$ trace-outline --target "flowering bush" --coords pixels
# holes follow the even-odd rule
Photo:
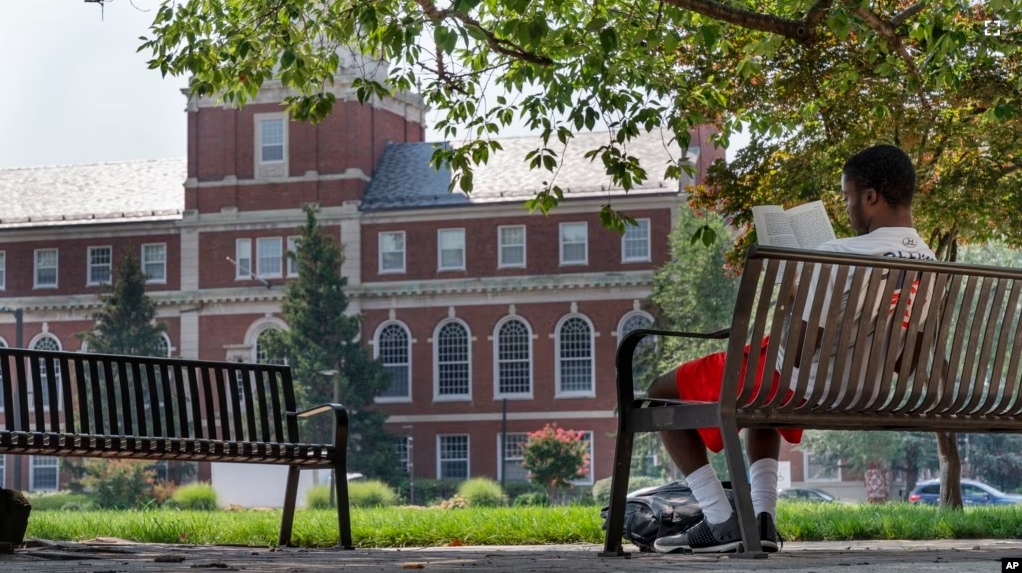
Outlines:
[[[589,466],[589,448],[583,433],[556,427],[556,425],[547,424],[542,430],[530,433],[527,444],[523,448],[523,467],[529,471],[532,481],[538,485],[550,488],[566,487],[573,480],[579,479],[585,476]]]

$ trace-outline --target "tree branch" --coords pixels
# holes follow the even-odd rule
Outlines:
[[[909,19],[925,9],[925,4],[922,2],[918,2],[893,17],[890,22],[892,27],[897,27]]]
[[[923,90],[923,82],[916,65],[890,22],[884,20],[871,10],[860,5],[854,8],[853,12],[863,19],[866,24],[885,40],[889,47],[906,63],[909,73],[916,77],[919,81],[918,95],[921,104],[927,112],[932,111],[929,102]]]
[[[768,14],[733,7],[715,0],[665,0],[670,4],[683,9],[692,11],[708,17],[748,29],[777,34],[795,40],[808,43],[812,36],[812,29],[805,20],[794,20]],[[818,0],[822,2],[830,2],[830,0]]]
[[[818,0],[810,9],[807,13],[804,22],[807,28],[811,30],[824,20],[833,3],[833,0]]]
[[[494,51],[503,55],[539,65],[551,65],[555,62],[550,58],[526,50],[511,41],[499,38],[491,31],[482,26],[479,21],[466,14],[459,11],[438,9],[432,0],[415,0],[434,24],[439,23],[448,18],[454,18],[465,24],[478,28],[487,38],[487,45]]]

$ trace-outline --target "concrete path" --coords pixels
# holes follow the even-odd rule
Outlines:
[[[0,572],[48,573],[53,572],[124,573],[166,571],[236,571],[288,573],[343,570],[361,573],[421,570],[425,573],[484,571],[601,573],[623,571],[648,573],[662,571],[691,571],[707,573],[749,571],[781,571],[801,573],[859,573],[892,572],[991,573],[1001,571],[1000,558],[1016,557],[1022,560],[1022,541],[993,540],[787,543],[781,552],[763,560],[736,559],[723,556],[672,556],[633,553],[630,559],[601,559],[597,554],[600,548],[590,545],[556,546],[508,546],[355,550],[347,551],[324,549],[308,550],[241,547],[135,544],[114,540],[100,540],[83,543],[39,543],[10,555],[0,555]]]

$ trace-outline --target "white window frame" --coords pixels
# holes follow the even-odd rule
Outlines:
[[[286,276],[290,278],[299,277],[297,260],[291,257],[288,253],[297,253],[297,242],[300,238],[300,236],[288,236],[286,240],[286,246],[284,254],[286,261]]]
[[[0,454],[0,488],[6,487],[6,462],[7,454]]]
[[[284,165],[284,176],[286,176],[289,157],[289,118],[287,113],[281,112],[275,112],[273,113],[262,113],[254,114],[254,135],[255,133],[254,143],[255,161],[257,166],[273,166]],[[282,158],[279,160],[271,160],[267,161],[263,160],[263,150],[264,146],[262,130],[263,122],[277,120],[281,122],[283,135],[282,140]]]
[[[463,320],[456,318],[450,318],[441,321],[435,326],[432,339],[434,384],[433,385],[433,402],[467,401],[471,401],[473,381],[472,377],[473,353],[473,335],[470,326]],[[458,323],[465,329],[467,348],[467,368],[468,384],[467,393],[440,395],[440,367],[439,358],[440,342],[439,338],[442,328],[451,323]]]
[[[521,316],[515,315],[510,315],[501,319],[496,325],[492,333],[493,347],[493,383],[494,399],[534,399],[535,384],[534,367],[535,361],[533,341],[535,337],[531,324]],[[524,324],[528,334],[529,372],[529,379],[530,383],[528,392],[506,393],[500,391],[500,356],[499,352],[500,332],[504,325],[513,320],[519,321]]]
[[[29,487],[29,492],[54,491],[58,491],[60,487],[60,459],[56,456],[30,456]],[[56,475],[56,483],[54,489],[38,489],[35,484],[36,480],[35,471],[37,467],[44,468],[54,468]],[[37,458],[52,458],[55,463],[54,465],[41,465],[37,466]]]
[[[389,320],[381,323],[376,330],[373,337],[372,343],[374,355],[374,359],[380,358],[380,336],[386,327],[392,325],[399,325],[404,331],[408,340],[407,351],[408,385],[408,392],[407,396],[386,396],[382,397],[378,396],[374,398],[374,403],[411,403],[413,399],[413,355],[412,348],[414,341],[412,337],[411,330],[404,322],[397,320]]]
[[[589,448],[588,456],[589,468],[588,477],[587,477],[569,482],[573,485],[585,486],[586,485],[593,485],[595,472],[594,465],[594,460],[595,448],[594,446],[595,432],[588,430],[578,430],[576,431],[588,436]]]
[[[255,259],[257,268],[256,273],[258,277],[267,279],[272,278],[282,278],[285,271],[285,264],[286,254],[282,237],[261,237],[256,239]],[[278,260],[279,271],[273,272],[264,272],[262,268],[263,266],[263,257],[261,247],[264,245],[275,245],[278,250]]]
[[[464,228],[446,228],[437,230],[437,253],[438,271],[465,271],[467,264],[466,234]],[[444,266],[443,261],[443,238],[446,234],[455,236],[460,234],[461,242],[461,266]]]
[[[638,226],[627,225],[625,233],[622,233],[621,240],[622,263],[651,262],[651,248],[652,244],[651,237],[651,219],[647,218],[643,218],[635,220]],[[629,257],[626,252],[627,236],[627,231],[633,229],[640,229],[642,224],[645,224],[646,230],[646,243],[645,247],[646,251],[645,256],[639,257]]]
[[[554,332],[555,352],[554,360],[555,374],[555,398],[592,398],[596,396],[596,381],[595,346],[596,332],[592,321],[585,315],[578,313],[572,313],[564,316],[557,322]],[[564,324],[572,318],[580,318],[588,324],[590,331],[590,375],[591,389],[587,391],[562,391],[561,360],[561,330]]]
[[[378,234],[378,270],[379,274],[400,274],[406,272],[407,262],[407,254],[408,248],[406,231],[383,231]],[[402,263],[400,269],[388,269],[384,267],[383,235],[401,235],[403,248],[401,251],[388,251],[394,253],[400,252],[402,255]]]
[[[0,251],[0,291],[6,290],[6,251]]]
[[[87,273],[86,278],[88,287],[99,286],[112,283],[114,274],[113,257],[113,250],[112,246],[91,246],[87,248]],[[110,280],[107,282],[97,281],[93,280],[92,273],[94,267],[92,257],[94,251],[104,250],[104,249],[109,251],[109,263],[108,263],[110,275]]]
[[[810,456],[812,456],[812,452],[807,450],[803,450],[803,483],[834,483],[841,482],[843,478],[842,473],[842,469],[839,465],[836,469],[836,477],[832,478],[815,479],[811,479],[808,474]]]
[[[527,230],[526,225],[504,225],[497,228],[498,240],[498,268],[502,269],[509,268],[526,268],[527,264]],[[522,245],[505,245],[503,241],[503,231],[506,229],[521,229],[522,233]],[[507,263],[504,259],[504,247],[518,247],[520,246],[522,250],[522,261],[519,263]]]
[[[146,284],[167,284],[167,243],[147,243],[140,246],[140,259],[143,272],[146,276]],[[158,261],[147,261],[146,256],[146,247],[158,247],[162,248],[162,260]],[[146,266],[160,264],[163,270],[163,278],[151,278],[146,271]]]
[[[624,337],[632,330],[625,332],[624,328],[626,323],[632,318],[638,316],[645,318],[651,322],[647,328],[652,328],[655,324],[655,320],[652,315],[644,311],[634,310],[623,315],[618,324],[616,332],[617,342],[617,346],[619,349]],[[640,342],[636,349],[637,350],[645,344],[649,344],[651,339],[655,349],[659,343],[659,337],[645,337]],[[645,389],[638,385],[639,380],[633,377],[633,391],[636,396],[646,395]]]
[[[409,463],[411,463],[411,459],[409,449],[409,445],[411,436],[407,435],[401,435],[397,437],[395,448],[397,452],[399,463],[402,463],[402,469],[403,473],[408,474],[409,472]]]
[[[167,349],[167,353],[165,357],[169,358],[172,356],[173,348],[169,335],[165,332],[160,334],[161,339],[163,340],[166,345]],[[83,352],[85,348],[85,344],[83,342]]]
[[[462,479],[460,478],[444,478],[442,474],[442,461],[446,461],[441,458],[442,453],[442,438],[451,437],[465,437],[466,441],[466,457],[464,460],[466,464],[466,475],[464,479],[469,479],[472,477],[471,468],[471,435],[467,433],[465,434],[437,434],[436,441],[436,469],[437,479]],[[445,460],[448,461],[462,461],[459,459],[455,460]]]
[[[33,255],[33,289],[54,289],[59,288],[59,248],[46,248],[44,249],[35,249]],[[53,267],[39,267],[39,259],[40,253],[52,251],[55,253],[55,262]],[[54,280],[53,284],[39,284],[39,270],[44,269],[49,269],[54,268]]]
[[[36,347],[41,341],[48,338],[53,340],[57,347],[56,351],[60,352],[64,351],[62,343],[58,337],[49,332],[43,332],[35,336],[29,343],[28,348],[32,350],[38,350]],[[62,377],[68,374],[60,370],[60,361],[55,362],[57,379],[55,381],[57,392],[57,399],[58,408],[62,406],[62,387]],[[49,396],[43,396],[43,409],[48,412],[50,408]],[[34,393],[30,390],[27,395],[30,404],[34,403]],[[48,377],[55,374],[47,371],[46,376],[46,387],[48,391]],[[48,364],[40,359],[40,368],[44,368]]]
[[[584,266],[588,265],[588,222],[564,222],[559,224],[559,262],[560,266]],[[579,244],[577,243],[565,243],[565,228],[570,226],[582,226],[585,230],[585,240],[583,244],[585,245],[585,255],[583,261],[566,261],[564,257],[564,247],[568,244]]]
[[[235,280],[240,281],[247,280],[251,280],[253,274],[254,274],[252,254],[252,239],[248,238],[240,238],[235,240]],[[242,272],[243,266],[243,259],[247,263],[247,272]]]
[[[501,458],[504,445],[504,434],[499,432],[496,434],[497,444],[497,460],[496,458],[497,471],[496,475],[498,481],[503,479],[504,464],[502,462],[506,462],[509,460],[513,460],[524,459],[522,458]],[[527,442],[528,432],[507,432],[507,435],[512,436],[525,435]]]

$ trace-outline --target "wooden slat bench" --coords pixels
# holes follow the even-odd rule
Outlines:
[[[300,469],[331,468],[335,471],[340,547],[352,548],[346,474],[347,414],[342,405],[329,404],[298,412],[291,373],[288,366],[182,360],[0,348],[4,422],[0,427],[0,454],[90,457],[163,461],[168,460],[268,464],[289,466],[279,544],[290,545]],[[299,418],[332,412],[336,423],[333,445],[303,443],[299,434]]]
[[[1022,322],[1020,318],[1021,270],[886,257],[873,257],[765,247],[750,249],[740,284],[730,329],[713,335],[649,330],[633,331],[621,342],[616,359],[619,418],[609,520],[602,556],[623,556],[621,538],[634,433],[718,426],[721,430],[743,538],[743,553],[763,557],[738,432],[742,427],[854,430],[896,430],[970,432],[1022,432],[1022,387],[1019,368],[1022,355]],[[729,339],[720,403],[689,403],[646,399],[634,396],[632,357],[637,346],[646,335]],[[750,345],[749,364],[757,364],[767,334],[765,377],[771,375],[782,343],[784,347],[779,390],[771,397],[769,378],[754,391],[756,368],[748,368],[744,380],[738,380],[745,346]],[[800,337],[805,312],[810,326],[824,317],[819,370],[814,385],[809,381],[813,337]],[[823,310],[829,277],[835,280],[837,294],[852,277],[846,312],[838,313],[839,296],[832,297]],[[814,271],[821,275],[807,306]],[[782,335],[785,322],[792,324],[786,340]],[[798,344],[809,339],[803,353]],[[854,318],[858,307],[863,318]]]

